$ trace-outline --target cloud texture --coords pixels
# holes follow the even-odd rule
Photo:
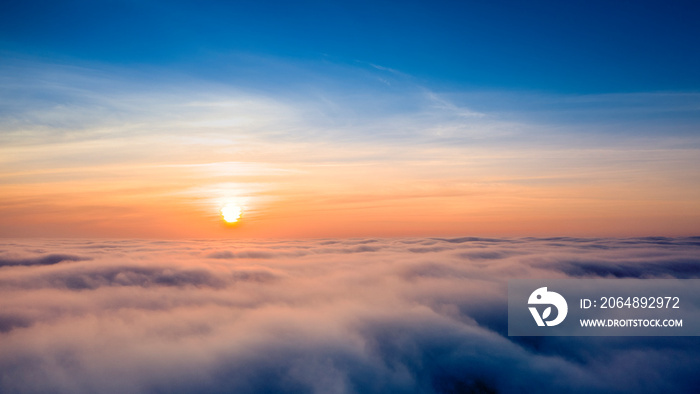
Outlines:
[[[696,372],[700,364],[700,338],[690,337],[507,337],[507,279],[585,277],[700,278],[700,237],[613,239],[543,238],[491,239],[482,238],[340,239],[272,241],[6,241],[0,244],[0,393],[191,393],[265,392],[324,393],[511,393],[527,391],[546,392],[693,392],[700,382]]]

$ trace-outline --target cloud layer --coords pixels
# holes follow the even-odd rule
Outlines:
[[[269,241],[6,241],[0,245],[0,392],[115,393],[219,393],[230,392],[399,393],[586,392],[693,392],[698,384],[699,338],[507,337],[506,284],[510,278],[579,277],[700,278],[700,237],[615,239],[543,238],[492,239],[484,238],[340,239]]]

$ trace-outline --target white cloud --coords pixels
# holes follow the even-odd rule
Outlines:
[[[519,392],[526,386],[543,391],[588,392],[656,392],[660,390],[693,391],[699,353],[691,338],[623,338],[613,341],[597,338],[522,338],[506,336],[506,281],[510,278],[605,275],[606,269],[615,274],[700,277],[697,262],[698,238],[584,239],[492,239],[465,237],[461,238],[345,239],[266,241],[19,240],[2,242],[0,259],[32,262],[51,254],[73,256],[52,265],[0,266],[0,391],[108,392],[261,392],[450,392],[456,390]],[[684,270],[676,262],[694,260]]]

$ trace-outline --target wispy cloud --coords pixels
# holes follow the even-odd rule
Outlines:
[[[221,80],[207,80],[168,73],[149,79],[156,71],[136,73],[114,67],[59,65],[11,58],[3,67],[1,98],[9,110],[0,112],[0,164],[0,181],[6,189],[0,204],[3,217],[20,227],[2,223],[4,235],[57,235],[63,224],[76,218],[83,224],[74,226],[75,236],[99,232],[103,235],[126,236],[132,223],[115,223],[107,212],[130,212],[136,222],[150,222],[138,236],[222,236],[217,220],[218,208],[232,202],[245,207],[249,217],[267,221],[265,226],[242,226],[239,232],[252,236],[266,236],[262,227],[280,229],[277,236],[363,235],[361,226],[377,228],[377,234],[458,234],[481,228],[488,234],[543,233],[535,219],[544,217],[551,232],[569,232],[568,222],[585,235],[606,216],[620,222],[640,219],[645,233],[661,228],[663,233],[689,234],[699,213],[693,203],[700,195],[697,160],[700,143],[690,128],[697,126],[694,94],[652,93],[622,95],[570,96],[504,92],[446,92],[418,84],[415,79],[395,74],[390,88],[372,82],[377,74],[394,74],[382,69],[333,65],[296,68],[277,59],[259,59],[260,67],[283,67],[289,80],[276,86]],[[658,116],[653,121],[638,121],[632,116],[617,116],[627,110],[637,113],[684,113],[683,118]],[[192,226],[159,224],[164,214],[183,224],[199,216],[200,224]],[[669,210],[664,220],[650,214],[662,206]],[[470,223],[479,218],[473,226],[454,227],[448,221]],[[41,209],[48,213],[40,220],[54,224],[39,227]],[[635,227],[612,228],[610,234]],[[157,214],[145,205],[162,207]],[[354,215],[361,206],[364,217]],[[509,221],[523,224],[503,227]],[[300,219],[310,224],[298,227]]]

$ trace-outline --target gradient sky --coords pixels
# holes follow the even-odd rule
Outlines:
[[[694,2],[485,2],[367,2],[61,1],[6,1],[0,4],[0,236],[192,237],[287,237],[441,235],[697,235],[700,231],[700,50],[700,7]],[[218,210],[227,203],[243,207],[243,217],[237,226],[223,225]]]

